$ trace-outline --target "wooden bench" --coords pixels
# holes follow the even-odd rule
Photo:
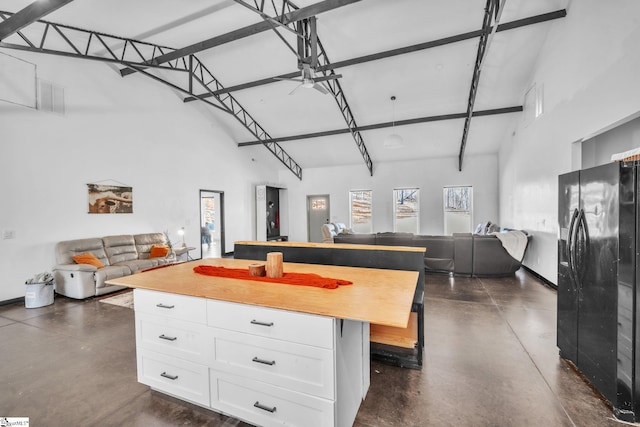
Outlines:
[[[265,260],[268,252],[282,252],[285,262],[385,269],[412,271],[419,272],[409,323],[406,329],[371,324],[370,337],[372,358],[403,367],[421,369],[424,345],[424,256],[425,248],[396,246],[294,242],[239,241],[234,244],[234,257],[238,259]]]

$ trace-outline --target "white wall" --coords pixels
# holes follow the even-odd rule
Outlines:
[[[534,235],[524,261],[525,265],[552,282],[557,283],[557,176],[571,170],[571,144],[596,133],[600,130],[640,111],[640,80],[637,75],[640,68],[640,2],[633,0],[619,0],[615,2],[604,2],[596,0],[579,0],[569,3],[567,17],[549,24],[551,29],[537,63],[531,82],[544,86],[544,114],[534,122],[525,127],[522,122],[515,130],[515,136],[503,143],[500,152],[500,225],[530,230]]]
[[[582,156],[581,163],[581,168],[583,169],[609,163],[613,154],[625,152],[634,149],[640,148],[640,118],[636,118],[628,122],[619,125],[614,128],[594,137],[582,142],[581,151]]]
[[[42,112],[0,101],[0,230],[13,230],[16,239],[0,240],[0,301],[24,296],[24,281],[36,273],[50,270],[55,263],[54,244],[61,240],[119,234],[168,231],[173,241],[179,243],[178,228],[186,227],[186,244],[199,248],[193,255],[199,257],[200,241],[199,214],[199,189],[225,191],[226,251],[233,251],[233,241],[253,239],[253,187],[255,183],[275,180],[276,174],[255,163],[220,130],[215,121],[215,113],[208,107],[194,103],[185,104],[168,88],[143,76],[120,77],[111,67],[101,63],[39,55],[20,54],[24,59],[37,63],[39,77],[65,87],[67,113],[63,116]],[[87,214],[87,183],[116,181],[133,187],[134,214],[103,215]]]
[[[383,163],[374,161],[374,176],[370,176],[364,164],[319,168],[304,169],[302,182],[286,171],[280,174],[280,181],[287,184],[289,217],[289,240],[307,241],[307,224],[306,195],[330,194],[331,221],[349,224],[349,190],[373,190],[373,222],[374,232],[393,231],[393,188],[416,187],[420,188],[420,234],[430,234],[435,235],[444,234],[443,187],[453,185],[472,185],[474,193],[474,223],[492,220],[497,223],[498,215],[498,194],[497,190],[498,160],[496,155],[485,155],[479,156],[467,155],[462,173],[458,171],[458,157],[400,162]]]

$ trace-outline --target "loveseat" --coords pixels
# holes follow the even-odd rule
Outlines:
[[[106,285],[104,281],[132,274],[138,271],[175,262],[177,258],[168,244],[165,233],[148,233],[133,235],[119,235],[63,241],[57,243],[55,249],[57,265],[53,267],[53,272],[56,292],[71,298],[81,299],[101,295],[123,289],[121,286]],[[94,265],[77,262],[74,257],[84,262],[80,257],[84,255],[91,262],[94,256],[99,261]]]
[[[458,275],[493,277],[513,275],[521,266],[522,258],[530,237],[521,231],[512,230],[507,232],[482,235],[467,233],[455,233],[451,236],[440,236],[416,235],[409,233],[340,234],[333,237],[335,243],[422,247],[426,248],[424,261],[425,271],[440,273],[452,273]],[[512,239],[520,241],[520,250],[512,256],[509,252],[509,243]]]

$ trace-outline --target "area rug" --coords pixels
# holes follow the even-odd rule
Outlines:
[[[133,309],[133,291],[128,289],[127,291],[120,293],[116,295],[99,299],[100,302],[115,305]]]

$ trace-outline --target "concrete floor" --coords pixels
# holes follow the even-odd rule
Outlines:
[[[425,363],[421,371],[393,367],[376,362],[372,363],[371,387],[354,424],[358,427],[413,426],[620,426],[607,407],[569,366],[559,358],[555,342],[556,292],[522,270],[512,277],[496,279],[452,278],[442,275],[427,275],[425,309]],[[57,296],[53,306],[25,310],[23,302],[0,307],[0,417],[29,417],[32,426],[244,426],[248,424],[175,400],[136,382],[135,337],[132,310],[92,300],[78,301]]]

